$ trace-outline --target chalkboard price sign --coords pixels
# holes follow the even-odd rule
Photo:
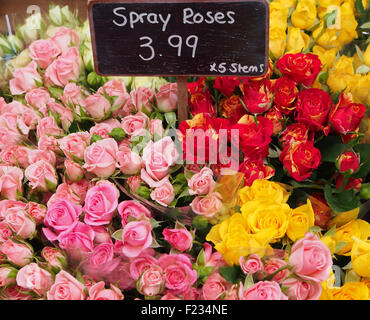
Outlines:
[[[266,74],[268,67],[268,32],[269,8],[267,0],[212,0],[156,0],[152,1],[144,0],[131,0],[122,1],[94,0],[89,3],[89,14],[96,71],[100,74],[113,76],[126,75],[147,76],[151,75],[182,76],[187,75],[260,76]]]

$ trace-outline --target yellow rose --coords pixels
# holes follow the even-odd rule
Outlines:
[[[353,64],[353,58],[346,57],[345,55],[342,55],[338,61],[334,65],[333,69],[330,70],[327,82],[328,85],[333,92],[340,92],[347,88],[353,80],[354,71]]]
[[[334,48],[327,50],[317,45],[313,47],[312,52],[318,56],[323,65],[323,67],[322,71],[326,71],[332,67],[336,58],[337,50],[338,49]]]
[[[346,212],[338,213],[334,212],[334,217],[329,223],[329,228],[333,227],[335,224],[337,228],[353,220],[357,219],[360,209],[361,208],[357,208]]]
[[[240,204],[242,205],[249,201],[258,199],[263,200],[268,200],[282,203],[286,203],[288,201],[292,188],[292,187],[279,183],[263,179],[256,179],[251,186],[247,186],[243,188],[239,191]]]
[[[270,25],[275,25],[273,26],[279,27],[285,30],[287,28],[288,12],[288,8],[284,8],[284,6],[280,3],[279,3],[274,2],[270,4]]]
[[[353,269],[359,276],[364,277],[370,278],[370,240],[366,240],[366,241],[354,237],[354,242],[352,248],[351,254],[351,258]]]
[[[276,0],[272,3],[278,3],[284,8],[291,9],[289,8],[294,8],[296,5],[296,0]]]
[[[369,43],[363,55],[364,61],[366,65],[370,67],[370,45]]]
[[[319,0],[317,10],[319,18],[323,18],[323,17],[328,11],[331,12],[330,8],[338,7],[339,8],[343,0]],[[329,7],[329,11],[328,9]]]
[[[349,3],[343,3],[343,4],[340,8],[341,22],[340,29],[341,27],[341,32],[339,33],[338,40],[342,46],[346,45],[353,41],[354,39],[358,37],[357,30],[358,23],[357,22],[353,9]]]
[[[314,22],[315,22],[317,13],[316,8],[316,0],[302,0],[300,1],[299,1],[295,10],[292,14],[291,19],[292,22],[295,27],[302,29],[308,29],[313,26]]]
[[[270,26],[269,43],[269,48],[272,53],[276,59],[280,58],[284,53],[286,48],[286,38],[287,36],[285,30],[278,27],[274,28]]]
[[[330,270],[330,274],[327,280],[326,280],[321,283],[322,289],[321,295],[319,299],[320,300],[333,300],[333,297],[331,289],[334,287],[335,279],[335,275],[332,269]]]
[[[369,92],[370,84],[370,73],[367,74],[362,76],[358,75],[355,76],[359,76],[356,82],[352,88],[351,86],[351,91],[353,95],[354,101],[357,103],[361,103],[369,107],[370,105],[370,96]]]
[[[323,238],[322,236],[320,240],[327,246],[331,253],[332,254],[334,254],[336,250],[336,242],[334,238],[335,237],[329,236],[324,236]]]
[[[276,242],[276,241],[284,236],[287,230],[290,216],[292,210],[287,204],[281,203],[265,200],[254,200],[246,203],[241,207],[241,211],[243,216],[248,222],[248,226],[252,233],[256,234],[262,231],[271,230],[272,235],[273,237],[272,242]]]
[[[369,290],[365,283],[361,282],[348,282],[343,285],[343,286],[339,288],[335,288],[331,289],[333,295],[333,299],[336,300],[368,300],[369,296]]]
[[[287,230],[286,232],[288,237],[293,241],[304,237],[305,233],[307,232],[310,227],[314,226],[314,212],[311,203],[309,199],[307,199],[307,204],[303,205],[292,210]]]
[[[287,43],[287,47],[286,49],[287,53],[298,53],[307,48],[309,44],[310,38],[310,37],[298,28],[292,27],[288,27]]]
[[[360,219],[356,219],[351,221],[337,229],[334,235],[334,239],[335,239],[337,243],[342,242],[346,242],[346,245],[340,250],[336,254],[349,256],[351,254],[352,246],[354,242],[353,237],[358,238],[362,240],[366,240],[370,235],[370,224],[366,221]]]

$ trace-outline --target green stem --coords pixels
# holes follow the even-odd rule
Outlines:
[[[290,265],[286,265],[278,269],[270,275],[264,278],[263,280],[265,281],[269,281],[277,274],[281,271],[287,269],[291,268],[291,266]]]

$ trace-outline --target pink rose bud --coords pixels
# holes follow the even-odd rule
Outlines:
[[[10,208],[7,212],[4,221],[9,227],[14,232],[23,239],[27,239],[33,237],[36,231],[36,224],[32,217],[26,213],[23,209],[15,208]]]
[[[161,86],[158,92],[155,96],[156,97],[157,105],[158,109],[163,112],[171,112],[176,110],[177,108],[177,83],[168,83],[162,86]]]
[[[118,206],[118,212],[121,217],[122,225],[123,227],[127,224],[130,217],[140,220],[144,216],[150,219],[152,216],[150,210],[149,210],[144,206],[140,203],[134,200],[126,200],[121,202]]]
[[[143,166],[143,161],[140,156],[136,153],[131,151],[130,148],[120,148],[120,150],[117,154],[117,159],[120,170],[123,174],[129,175],[133,175],[138,174]]]
[[[135,108],[138,112],[146,111],[147,112],[151,112],[153,108],[152,107],[153,100],[155,95],[155,90],[151,88],[142,87],[138,87],[138,88],[132,91],[131,91],[130,95],[132,103]]]
[[[111,235],[108,231],[106,227],[102,226],[92,226],[92,230],[93,229],[95,233],[94,244],[97,245],[102,244],[107,242],[111,242]]]
[[[30,54],[31,59],[38,63],[38,64],[41,68],[46,69],[54,60],[60,53],[61,55],[61,51],[57,45],[50,39],[40,39],[42,40],[37,40],[35,41],[29,46]]]
[[[136,281],[137,281],[142,273],[149,268],[154,265],[158,265],[158,261],[153,256],[147,255],[143,255],[136,258],[131,259],[130,262],[129,272],[131,277]]]
[[[123,118],[121,122],[121,126],[127,135],[132,136],[142,136],[146,134],[148,125],[149,124],[149,120],[148,116],[143,113],[139,112],[137,114],[133,115],[129,115]]]
[[[191,233],[188,230],[184,229],[171,229],[165,228],[163,231],[164,239],[169,242],[171,246],[175,249],[180,251],[181,252],[185,251],[190,250],[193,244],[193,237]]]
[[[222,196],[218,193],[211,193],[204,197],[199,196],[194,199],[190,205],[193,211],[197,214],[205,217],[206,218],[211,218],[215,216],[216,214],[220,212],[223,206],[222,200]]]
[[[289,259],[289,263],[293,268],[293,272],[303,279],[308,281],[319,282],[325,281],[329,277],[331,268],[333,263],[330,251],[326,245],[313,233],[306,233],[305,237],[299,240],[293,245]]]
[[[55,137],[52,136],[44,135],[40,137],[39,136],[38,145],[38,149],[41,150],[50,150],[55,152],[59,152],[58,141]],[[27,164],[26,168],[28,166]]]
[[[19,196],[23,194],[23,171],[19,168],[10,166],[6,166],[2,165],[0,168],[0,192],[3,197],[10,200],[16,200]]]
[[[205,166],[199,173],[194,174],[188,182],[189,190],[189,194],[192,195],[198,194],[199,195],[206,195],[212,192],[215,185],[215,181],[213,179],[213,171]]]
[[[47,105],[47,104],[51,99],[51,97],[48,91],[44,87],[40,87],[32,90],[28,92],[25,96],[25,98],[28,104],[37,109],[40,110]]]
[[[53,278],[51,274],[47,271],[41,268],[35,263],[30,263],[19,270],[16,277],[17,285],[32,290],[41,296],[45,294],[50,288],[53,283]]]
[[[37,70],[37,63],[33,61],[26,66],[27,67],[16,69],[13,73],[13,79],[9,80],[9,85],[10,91],[12,95],[20,95],[38,87],[36,82],[42,83],[42,79],[40,75]]]
[[[59,249],[52,247],[44,247],[41,252],[41,256],[45,259],[48,264],[49,268],[53,268],[51,267],[62,269],[66,267],[67,265],[67,260],[65,256]]]
[[[50,163],[51,165],[55,167],[56,163],[56,155],[53,151],[49,150],[42,150],[34,149],[36,150],[31,150],[28,152],[29,164],[33,164],[41,160],[45,160],[45,161]]]
[[[318,300],[320,296],[322,291],[322,287],[320,282],[316,282],[302,281],[294,278],[290,278],[282,281],[282,286],[288,288],[287,293],[286,293],[290,300]]]
[[[62,52],[66,52],[71,45],[78,47],[79,47],[80,43],[80,40],[78,34],[76,30],[65,27],[60,27],[54,35],[53,34],[52,40],[59,48]]]
[[[84,167],[87,171],[92,173],[101,178],[107,178],[111,176],[115,172],[117,164],[117,160],[116,156],[118,152],[118,147],[117,143],[114,139],[110,138],[108,139],[104,139],[96,142],[86,149],[84,157],[85,161]]]
[[[205,300],[222,300],[226,294],[226,287],[227,281],[218,273],[213,273],[212,275],[208,277],[202,288],[202,298]]]
[[[119,192],[115,185],[105,180],[101,180],[96,186],[88,190],[85,200],[84,210],[86,214],[84,219],[85,223],[92,226],[96,226],[105,225],[110,223],[113,216],[118,205]]]
[[[244,274],[248,275],[250,273],[254,274],[255,273],[263,270],[263,264],[260,257],[256,254],[252,254],[248,256],[247,260],[246,261],[244,257],[240,257],[239,263],[242,270]]]
[[[7,240],[12,237],[12,232],[8,225],[4,222],[0,222],[0,243],[1,243]],[[1,261],[1,257],[0,259]]]
[[[65,175],[68,180],[72,181],[77,182],[83,179],[84,175],[84,171],[82,167],[75,162],[68,159],[66,159],[64,163],[65,169]]]
[[[91,135],[94,135],[95,134],[100,136],[105,139],[107,138],[111,138],[111,136],[109,134],[116,128],[120,128],[121,126],[120,122],[118,120],[114,119],[110,119],[96,124],[92,127],[91,127],[89,131]]]
[[[65,135],[64,134],[64,130],[59,127],[56,122],[54,117],[53,116],[49,116],[49,117],[42,118],[39,122],[37,126],[37,138],[39,139],[45,135],[50,136],[56,136],[56,137]]]
[[[131,191],[135,193],[136,191],[141,185],[142,180],[141,180],[140,176],[132,176],[127,179],[127,183]]]
[[[119,289],[115,286],[111,284],[110,289],[106,289],[105,287],[105,283],[104,281],[100,281],[89,288],[89,296],[88,300],[122,300],[124,299],[124,295],[122,293],[120,289]]]
[[[165,282],[166,278],[160,266],[156,265],[152,265],[143,272],[139,279],[137,283],[137,289],[140,294],[151,297],[155,296],[159,294],[164,290],[165,286]]]
[[[164,131],[163,124],[161,120],[159,119],[151,119],[149,123],[149,130],[151,135],[156,138],[161,137],[163,137]]]
[[[69,106],[75,107],[74,109],[79,116],[80,114],[80,107],[83,107],[84,110],[85,103],[84,98],[82,94],[82,87],[77,85],[74,83],[68,83],[65,87],[63,91],[63,95],[61,99],[64,104],[64,105]]]
[[[8,286],[3,289],[3,293],[6,297],[7,300],[19,300],[17,301],[24,300],[33,300],[34,297],[32,295],[24,293],[25,289],[17,285],[11,285],[9,286]]]
[[[169,181],[166,181],[154,189],[150,195],[151,199],[155,201],[161,205],[167,207],[175,198],[175,193],[174,189],[172,185]]]
[[[109,101],[103,96],[97,93],[87,97],[85,100],[85,108],[89,114],[93,119],[100,120],[104,119],[107,116],[111,109],[111,105]]]
[[[0,286],[3,287],[7,286],[11,284],[16,283],[16,275],[18,271],[18,270],[13,267],[9,266],[4,266],[0,267]]]
[[[341,173],[350,172],[352,173],[357,171],[360,165],[360,161],[358,155],[355,153],[350,151],[342,154],[337,158],[336,165],[338,169]]]
[[[85,300],[86,296],[84,291],[85,287],[84,285],[71,275],[63,270],[56,275],[54,284],[52,285],[50,289],[47,293],[47,300]]]
[[[59,141],[59,146],[65,155],[69,160],[83,160],[84,158],[84,154],[87,147],[89,146],[90,142],[91,135],[87,132],[77,132],[64,137]]]
[[[284,260],[275,258],[270,258],[265,262],[264,271],[265,271],[267,275],[271,275],[279,269],[283,267],[287,266],[287,264]],[[290,275],[290,271],[289,269],[285,269],[280,271],[272,278],[272,280],[278,282],[276,283],[280,283]]]
[[[278,283],[274,281],[260,281],[245,290],[241,284],[239,291],[239,299],[242,300],[288,300],[288,296],[284,295]]]
[[[134,258],[140,255],[142,251],[150,247],[151,247],[153,238],[152,237],[152,227],[149,221],[145,220],[137,221],[130,222],[124,226],[122,233],[122,243],[123,241],[122,249],[122,253],[126,256],[130,258]]]
[[[20,243],[17,243],[9,239],[1,244],[0,249],[1,252],[5,254],[8,260],[18,266],[22,267],[28,264],[33,258],[33,251],[28,245]]]

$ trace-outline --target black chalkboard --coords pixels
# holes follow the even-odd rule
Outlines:
[[[153,75],[181,76],[188,75],[260,76],[266,74],[268,67],[268,56],[269,6],[267,0],[249,0],[217,1],[188,0],[172,1],[166,0],[144,1],[140,0],[122,1],[113,1],[101,0],[92,2],[88,5],[96,72],[102,75],[134,75],[138,76]]]

